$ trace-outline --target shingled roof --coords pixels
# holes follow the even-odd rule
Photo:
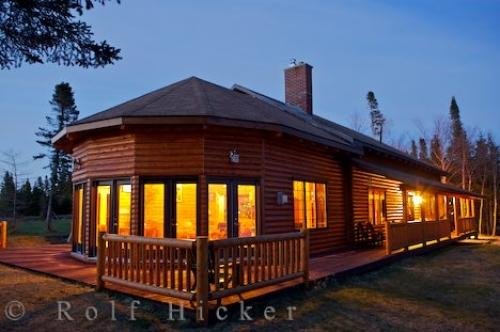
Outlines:
[[[162,119],[164,123],[170,119],[175,119],[177,123],[200,123],[243,126],[248,125],[253,128],[274,129],[360,155],[369,149],[395,157],[436,172],[443,172],[434,166],[414,158],[407,154],[355,131],[321,117],[307,113],[296,107],[282,102],[239,85],[234,85],[231,89],[194,77],[190,77],[103,111],[84,118],[73,123],[53,138],[55,144],[70,132],[83,131],[110,125],[120,125],[128,123],[141,123],[139,119]],[[120,120],[111,122],[108,120]]]
[[[252,127],[259,128],[259,125],[269,125],[263,128],[278,128],[283,131],[309,139],[318,140],[322,143],[344,150],[356,153],[360,152],[353,144],[352,138],[346,135],[329,131],[316,127],[289,113],[280,111],[272,105],[250,95],[238,92],[195,77],[191,77],[154,91],[106,110],[84,118],[71,124],[67,129],[88,128],[87,124],[95,123],[118,118],[126,119],[141,118],[182,118],[187,121],[194,119],[217,120],[217,123],[224,124],[224,120],[240,123],[251,123]],[[54,141],[61,139],[65,133],[61,133],[55,137]]]

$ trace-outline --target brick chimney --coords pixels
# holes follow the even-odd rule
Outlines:
[[[284,69],[285,77],[285,102],[298,107],[309,114],[312,114],[313,110],[312,105],[312,69],[313,67],[306,63],[302,62],[297,62],[293,60],[289,68]]]

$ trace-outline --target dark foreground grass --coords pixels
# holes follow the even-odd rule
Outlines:
[[[228,321],[214,324],[211,328],[219,330],[285,330],[396,331],[486,331],[500,330],[500,245],[459,245],[446,248],[424,256],[409,258],[380,270],[338,283],[322,284],[309,291],[298,289],[247,304],[253,307],[248,313],[255,319],[250,322],[240,322],[238,309],[231,312]],[[137,312],[137,321],[130,321],[130,303],[133,298],[103,293],[94,293],[92,289],[41,276],[0,265],[0,310],[10,300],[16,299],[26,304],[27,315],[17,322],[10,322],[0,315],[0,330],[56,330],[60,331],[117,330],[123,331],[172,330],[196,327],[192,322],[168,322],[169,307],[142,300]],[[57,300],[71,301],[75,321],[57,321]],[[95,321],[87,321],[84,315],[86,306],[95,306],[99,314]],[[277,317],[272,321],[265,320],[263,314],[266,306],[274,306]],[[111,320],[110,300],[116,300],[116,321]],[[288,306],[297,308],[293,313],[293,320],[287,320]]]

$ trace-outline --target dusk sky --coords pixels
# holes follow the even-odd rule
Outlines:
[[[389,122],[390,140],[409,139],[421,135],[417,124],[421,122],[430,130],[435,119],[447,115],[451,96],[456,96],[466,127],[491,132],[500,140],[499,112],[500,82],[500,1],[423,0],[419,1],[186,1],[140,1],[122,0],[122,4],[110,3],[84,14],[82,18],[93,26],[96,40],[106,40],[112,45],[121,49],[122,60],[115,65],[100,69],[84,69],[51,65],[28,65],[0,72],[0,151],[12,150],[21,153],[21,160],[29,161],[25,168],[32,178],[44,173],[43,162],[31,162],[31,156],[42,150],[35,142],[36,127],[45,125],[45,116],[50,109],[49,101],[55,84],[66,81],[73,87],[78,108],[83,117],[193,75],[227,87],[237,83],[279,99],[284,96],[283,71],[292,57],[313,65],[314,113],[350,127],[355,112],[369,120],[365,96],[370,89],[375,92],[382,111]]]

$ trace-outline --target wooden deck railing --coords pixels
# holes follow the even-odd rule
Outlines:
[[[97,290],[103,289],[106,283],[112,284],[196,302],[197,310],[197,320],[204,321],[207,316],[208,302],[212,300],[219,300],[225,297],[299,278],[305,282],[309,281],[309,232],[306,230],[292,233],[208,241],[207,237],[197,237],[196,241],[164,238],[158,239],[135,236],[123,236],[100,233],[98,243],[97,278]]]
[[[439,241],[444,238],[451,238],[450,227],[450,223],[447,221],[423,221],[425,222],[397,223],[386,223],[386,250],[387,254],[391,254],[395,250],[403,249],[407,250],[411,246],[421,244],[424,246],[430,241]]]
[[[309,238],[306,232],[295,232],[286,234],[268,235],[246,238],[234,238],[214,241],[210,242],[210,267],[214,272],[214,280],[210,290],[209,299],[220,299],[224,297],[298,278],[303,278],[306,282],[308,278]]]
[[[195,241],[172,239],[168,238],[158,239],[135,236],[123,236],[111,234],[100,234],[98,246],[97,283],[97,289],[102,289],[105,282],[182,299],[195,300],[196,273],[195,248]]]
[[[7,221],[0,221],[0,249],[8,247],[7,246]]]
[[[468,218],[458,218],[457,221],[456,233],[459,235],[469,234],[477,232],[477,224],[476,219],[475,217],[472,217]]]

